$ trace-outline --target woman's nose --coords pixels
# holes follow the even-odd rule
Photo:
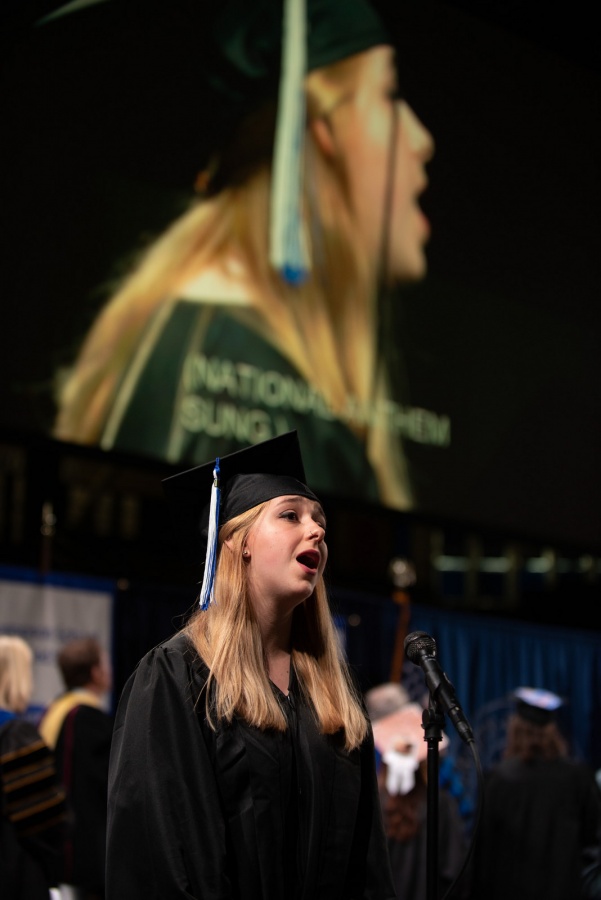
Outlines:
[[[420,158],[425,163],[429,162],[433,157],[435,150],[435,145],[433,137],[429,130],[425,127],[408,103],[402,100],[401,107],[401,117],[402,125],[406,130],[411,148]]]

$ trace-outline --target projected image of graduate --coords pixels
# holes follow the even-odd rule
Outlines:
[[[162,103],[179,105],[181,119],[172,144],[185,143],[196,168],[182,173],[184,183],[198,187],[195,202],[151,247],[97,317],[61,390],[55,433],[61,439],[193,462],[296,428],[314,451],[309,476],[318,487],[403,508],[412,506],[412,491],[378,340],[378,286],[421,278],[427,269],[424,249],[430,229],[418,203],[426,184],[425,166],[434,151],[432,138],[405,101],[399,101],[393,51],[381,21],[367,2],[308,2],[306,11],[296,4],[228,2],[217,15],[202,4],[180,4],[176,11],[144,6],[136,52],[142,75],[139,91],[153,129],[161,130]],[[181,54],[188,52],[190,34],[198,37],[199,53],[186,61],[185,87],[167,70],[155,103],[152,82],[144,82],[144,46],[149,14],[155,34],[153,53],[187,35]],[[69,18],[104,13],[105,2],[47,23],[44,28],[64,28]],[[135,31],[135,5],[129,5],[129,27]],[[198,83],[198,101],[188,100]]]

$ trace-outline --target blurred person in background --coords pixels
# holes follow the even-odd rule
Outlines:
[[[385,830],[397,897],[403,900],[426,900],[427,832],[427,747],[422,726],[422,706],[410,701],[406,690],[399,683],[386,683],[373,688],[365,694],[367,709],[372,722],[377,755],[378,777]],[[466,833],[457,802],[448,790],[440,785],[438,813],[439,837],[439,897],[451,885],[461,869],[467,853]],[[453,896],[459,899],[469,897],[469,884],[462,878]],[[445,734],[440,747],[443,752],[449,744]]]
[[[0,895],[3,900],[49,900],[51,889],[58,884],[65,817],[65,794],[57,779],[53,755],[35,727],[23,717],[31,699],[33,684],[31,647],[19,637],[0,635],[0,768],[1,778],[0,813]]]
[[[559,727],[557,716],[562,704],[561,698],[549,691],[527,687],[517,688],[514,695],[515,708],[509,719],[504,759],[486,775],[483,813],[474,859],[476,875],[474,899],[502,900],[512,896],[521,900],[575,900],[597,896],[595,865],[599,860],[599,842],[601,822],[600,792],[589,766],[569,758],[568,742]]]
[[[112,684],[112,673],[107,653],[93,637],[73,640],[61,648],[57,660],[66,690],[49,706],[40,723],[40,731],[47,744],[54,749],[58,773],[66,789],[70,812],[70,821],[64,846],[62,880],[67,884],[75,886],[74,894],[77,900],[100,900],[104,897],[106,840],[108,770],[113,722],[102,706]]]

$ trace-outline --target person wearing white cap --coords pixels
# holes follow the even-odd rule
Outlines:
[[[509,718],[507,740],[503,760],[486,775],[482,820],[474,856],[476,896],[496,900],[514,897],[524,900],[576,900],[583,896],[585,865],[592,858],[598,859],[601,834],[601,797],[589,766],[569,758],[568,743],[559,727],[558,714],[564,703],[560,696],[548,690],[524,686],[513,691],[514,710]]]

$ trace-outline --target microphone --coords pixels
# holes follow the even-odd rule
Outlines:
[[[421,667],[424,672],[427,685],[430,692],[434,699],[439,702],[444,710],[448,715],[462,740],[467,744],[474,742],[474,738],[471,727],[457,700],[454,687],[441,667],[438,661],[436,644],[433,638],[425,632],[417,631],[406,636],[404,643],[405,654],[410,661]]]

